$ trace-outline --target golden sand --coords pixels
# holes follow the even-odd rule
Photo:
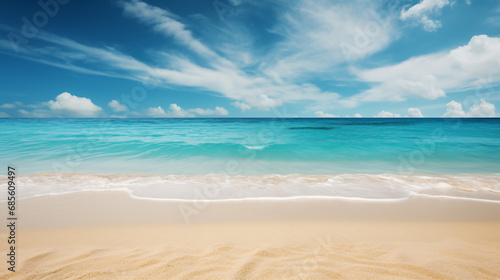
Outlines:
[[[86,192],[19,200],[19,218],[16,273],[8,272],[6,263],[0,274],[0,279],[496,279],[500,278],[500,204],[459,200],[419,199],[394,203],[380,203],[328,200],[262,201],[211,202],[200,208],[187,225],[179,211],[185,202],[166,202],[134,199],[122,192]],[[0,240],[6,240],[6,231],[2,230]],[[1,243],[3,253],[6,248],[6,242]],[[0,203],[1,210],[6,203]]]

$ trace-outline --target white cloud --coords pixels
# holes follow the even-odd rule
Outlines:
[[[176,41],[186,46],[196,53],[203,56],[214,57],[218,57],[218,55],[198,40],[193,37],[191,31],[187,30],[186,26],[178,20],[180,18],[174,14],[162,9],[137,0],[133,0],[129,2],[121,2],[123,6],[125,15],[131,16],[136,18],[147,24],[152,25],[154,30],[163,34],[169,37],[173,37]]]
[[[422,113],[421,113],[420,109],[416,108],[408,108],[408,113],[409,117],[419,118],[423,117]]]
[[[400,19],[403,20],[412,20],[417,22],[423,25],[425,30],[430,32],[435,31],[441,27],[441,22],[438,20],[434,20],[429,17],[432,15],[440,12],[443,7],[450,4],[450,0],[422,0],[421,2],[407,9],[403,9],[401,12]]]
[[[123,112],[127,110],[127,107],[124,105],[115,100],[113,100],[108,103],[108,106],[113,109],[114,112]]]
[[[479,104],[475,104],[471,106],[469,111],[465,111],[460,103],[453,100],[447,104],[447,108],[445,113],[442,117],[494,117],[496,116],[494,104],[487,102],[483,99],[481,99]]]
[[[167,112],[159,106],[154,108],[148,108],[146,114],[151,117],[160,118],[183,118],[194,117],[196,116],[192,113],[186,111],[177,105],[175,104],[170,104],[169,109]]]
[[[102,108],[93,104],[90,99],[73,95],[67,92],[64,92],[56,97],[56,99],[47,102],[47,106],[56,116],[67,117],[96,117],[102,112]]]
[[[73,95],[67,92],[65,92],[58,95],[55,100],[52,100],[35,105],[27,105],[26,108],[30,108],[34,109],[30,111],[23,109],[17,110],[20,117],[31,118],[56,118],[60,117],[79,118],[91,118],[104,116],[102,108],[92,103],[90,99]]]
[[[168,118],[166,117],[175,118],[182,118],[195,117],[195,114],[204,116],[211,115],[227,115],[228,111],[222,107],[217,106],[215,109],[206,109],[198,108],[185,110],[176,104],[170,104],[168,111],[165,111],[161,106],[148,108],[145,115],[152,117],[161,117]]]
[[[0,118],[9,118],[10,116],[10,115],[4,112],[0,112]]]
[[[249,110],[252,108],[247,104],[243,102],[235,101],[230,104],[238,108],[243,112],[247,110]]]
[[[22,102],[17,102],[19,101],[12,103],[6,103],[0,106],[0,108],[9,109],[11,109],[16,107],[20,107],[24,105]]]
[[[375,117],[381,117],[379,118],[390,117],[400,117],[400,114],[396,114],[389,112],[382,110],[384,111],[379,112]]]
[[[183,110],[182,108],[175,104],[170,104],[169,110],[169,114],[170,114],[174,117],[193,117],[195,116],[191,113]]]
[[[373,87],[342,102],[345,106],[357,106],[360,102],[383,101],[399,102],[414,97],[429,99],[433,100],[445,96],[445,92],[454,92],[483,87],[500,82],[500,38],[483,35],[473,36],[468,44],[449,51],[415,57],[394,65],[367,70],[355,71],[361,80],[374,84]]]
[[[339,117],[339,116],[327,113],[325,113],[322,111],[317,111],[314,113],[316,117],[321,118],[328,118]]]
[[[228,115],[228,111],[225,108],[217,106],[214,110],[210,109],[194,108],[196,109],[189,109],[189,111],[194,113],[198,115],[222,115]]]
[[[109,46],[94,47],[44,32],[31,40],[44,42],[43,47],[37,48],[39,42],[25,45],[18,56],[30,60],[82,73],[123,78],[138,81],[153,79],[164,87],[178,86],[194,88],[228,98],[232,105],[243,111],[254,109],[267,110],[288,103],[309,102],[308,106],[322,105],[309,111],[331,110],[336,106],[357,106],[360,102],[383,101],[402,101],[412,97],[434,99],[444,96],[447,92],[460,90],[475,85],[485,73],[493,73],[493,83],[500,80],[498,38],[490,38],[484,35],[474,37],[469,44],[451,51],[413,58],[396,65],[354,72],[361,80],[373,84],[372,88],[351,98],[344,99],[338,93],[325,91],[313,84],[307,83],[308,75],[313,74],[321,79],[321,74],[337,77],[343,75],[339,69],[345,69],[346,62],[358,60],[380,51],[397,38],[399,33],[390,12],[385,11],[380,1],[313,1],[299,0],[290,6],[285,0],[270,6],[274,9],[280,9],[275,24],[270,30],[280,38],[279,42],[271,44],[264,50],[240,50],[234,37],[230,37],[222,44],[203,29],[205,37],[197,38],[196,32],[191,32],[188,21],[170,12],[136,0],[122,2],[124,13],[140,21],[188,51],[184,52],[174,47],[163,51],[147,50],[153,64],[142,62]],[[405,17],[411,18],[415,15],[431,15],[441,8],[439,2],[424,1],[404,11]],[[247,67],[241,67],[222,56],[229,53],[231,57],[241,57]],[[9,47],[9,42],[0,38],[0,48]],[[349,55],[345,53],[346,46],[354,46]],[[189,52],[193,52],[199,56],[192,58]]]
[[[24,109],[19,109],[18,111],[19,117],[26,118],[45,118],[62,117],[62,116],[54,114],[51,112],[47,110],[43,109],[36,109],[32,111],[28,111]]]
[[[487,102],[483,99],[481,99],[480,104],[475,104],[471,107],[469,112],[467,114],[471,117],[494,117],[496,116],[494,104]]]
[[[287,10],[278,12],[281,15],[272,31],[282,37],[283,41],[275,46],[263,61],[261,68],[268,76],[278,81],[286,79],[294,79],[313,73],[324,73],[341,63],[355,61],[381,50],[399,36],[390,13],[383,13],[384,8],[380,7],[380,2],[374,1],[316,1],[300,0],[291,5],[287,2],[283,3]]]
[[[164,117],[168,117],[167,113],[164,110],[161,106],[157,106],[159,107],[152,107],[147,109],[146,114],[151,117],[159,118]]]
[[[355,113],[353,117],[358,118],[362,118],[363,116],[361,114],[357,113],[356,114]]]
[[[284,2],[272,6],[280,16],[271,30],[283,38],[280,43],[274,44],[264,54],[260,51],[253,53],[245,48],[240,48],[240,37],[249,35],[241,35],[241,32],[227,32],[232,36],[222,43],[218,39],[211,45],[205,43],[192,32],[179,16],[141,1],[134,0],[121,3],[125,14],[151,26],[153,30],[200,56],[201,60],[197,58],[191,59],[187,53],[170,51],[151,51],[147,53],[154,57],[154,66],[142,62],[111,47],[96,48],[44,32],[32,40],[44,42],[44,47],[36,47],[36,43],[24,46],[18,57],[82,73],[129,79],[137,81],[143,81],[149,78],[158,81],[160,86],[169,87],[173,85],[195,88],[226,97],[242,110],[258,109],[267,110],[287,103],[306,101],[317,104],[335,104],[339,97],[337,93],[324,91],[317,86],[294,78],[329,70],[342,63],[368,56],[382,49],[398,36],[394,29],[393,21],[382,15],[383,9],[380,3],[367,3],[361,0],[339,3],[324,1],[311,2],[302,0],[292,6]],[[220,54],[233,57],[241,57],[244,64],[252,67],[240,67]],[[0,38],[0,48],[10,47],[9,41]],[[222,28],[213,28],[217,33],[205,33],[207,38],[221,33]],[[349,57],[343,52],[346,45],[352,46]],[[248,40],[248,46],[254,45],[252,40]],[[359,39],[368,35],[368,40]]]
[[[445,117],[463,117],[465,116],[465,112],[461,104],[453,100],[454,101],[449,102],[447,105],[446,113],[442,116]]]

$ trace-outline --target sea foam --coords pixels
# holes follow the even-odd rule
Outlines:
[[[21,175],[16,179],[19,190],[19,198],[23,198],[93,190],[119,190],[126,191],[135,197],[155,199],[194,200],[272,199],[284,199],[305,197],[316,197],[373,200],[401,200],[420,195],[440,197],[449,197],[469,199],[480,199],[500,202],[500,173],[492,174],[431,175],[367,174],[316,175],[301,175],[297,174],[279,175],[241,176],[226,176],[218,174],[194,175],[141,175],[68,173],[64,174],[45,173],[41,174]],[[1,176],[0,184],[6,184],[6,176]]]

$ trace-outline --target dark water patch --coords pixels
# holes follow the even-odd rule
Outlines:
[[[341,125],[352,126],[360,125],[363,126],[373,126],[396,125],[410,125],[415,124],[412,122],[354,122],[350,123],[345,123]]]
[[[330,130],[334,128],[332,127],[291,127],[288,129],[301,130]]]

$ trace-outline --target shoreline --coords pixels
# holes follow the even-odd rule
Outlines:
[[[281,200],[312,199],[337,199],[386,202],[407,200],[417,197],[428,197],[497,202],[500,202],[500,173],[441,175],[425,174],[414,175],[388,174],[347,174],[333,175],[277,174],[248,176],[240,175],[230,176],[218,174],[192,175],[144,175],[115,173],[39,173],[18,175],[15,182],[19,186],[17,198],[21,199],[51,195],[67,194],[85,191],[125,191],[135,198],[152,200],[175,201],[208,200],[212,201]],[[0,177],[0,184],[7,184],[6,177]],[[0,202],[7,198],[1,197]]]
[[[368,200],[322,197],[309,198],[305,197],[274,199],[275,198],[232,200],[179,200],[138,198],[125,191],[116,191],[101,190],[97,191],[84,191],[17,199],[18,214],[23,220],[24,226],[30,228],[38,225],[63,226],[74,223],[77,225],[108,224],[163,223],[190,223],[242,221],[341,220],[367,221],[371,220],[406,221],[500,221],[500,203],[496,201],[474,200],[470,199],[417,196],[402,200]],[[67,213],[72,213],[80,219],[69,218]],[[0,218],[6,218],[5,211],[0,213]],[[6,201],[2,201],[0,207],[6,208]]]

